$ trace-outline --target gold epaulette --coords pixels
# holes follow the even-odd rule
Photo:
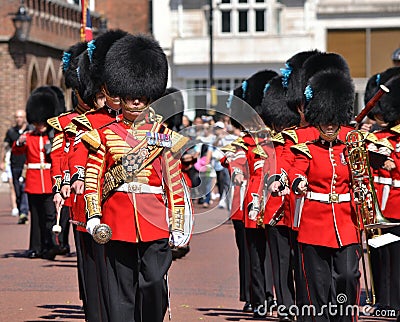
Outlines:
[[[47,124],[51,126],[53,128],[59,131],[63,131],[63,130],[59,121],[59,116],[55,116],[57,117],[53,117],[47,120]]]
[[[246,145],[244,140],[242,140],[244,139],[240,137],[238,138],[230,144],[232,144],[234,146],[238,146],[246,150],[248,150],[247,145]]]
[[[86,113],[77,116],[73,118],[72,122],[77,125],[81,125],[85,127],[86,129],[90,130],[94,129],[93,128],[89,120],[86,116]]]
[[[77,132],[77,126],[71,122],[65,127],[64,131],[72,134],[76,134]]]
[[[221,147],[220,150],[224,152],[230,152],[234,153],[236,152],[236,148],[231,144],[228,144],[228,145]]]
[[[395,126],[391,128],[390,129],[390,130],[396,133],[400,133],[400,124],[399,124]]]
[[[373,143],[377,143],[379,140],[377,136],[373,133],[365,132],[362,131],[363,135],[364,133],[364,138],[368,141]]]
[[[90,147],[96,150],[100,147],[101,143],[101,140],[99,134],[97,130],[91,130],[93,131],[86,132],[81,138],[81,140],[88,144]]]
[[[383,138],[379,140],[375,143],[377,144],[385,147],[393,151],[394,149],[393,145],[390,142],[387,138]]]
[[[272,137],[272,142],[276,142],[282,144],[286,143],[285,142],[284,138],[281,132],[279,132],[279,133]]]
[[[252,151],[253,153],[262,157],[263,158],[268,158],[268,156],[260,145],[256,145],[256,146]]]
[[[285,130],[281,131],[282,135],[287,135],[293,142],[297,144],[298,142],[298,137],[295,130],[291,129],[287,129]]]
[[[308,148],[306,143],[301,143],[299,144],[298,144],[291,146],[291,149],[298,151],[304,154],[311,159],[312,159],[312,156]]]
[[[172,142],[171,151],[173,153],[175,153],[182,149],[185,144],[189,141],[189,140],[190,139],[174,131],[173,130],[171,134],[172,138]]]

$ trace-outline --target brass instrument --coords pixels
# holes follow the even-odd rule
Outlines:
[[[362,266],[366,292],[366,303],[370,305],[374,305],[376,300],[373,277],[372,278],[371,258],[368,240],[381,235],[381,228],[393,226],[389,222],[383,215],[379,206],[374,185],[367,151],[365,141],[365,136],[362,131],[354,130],[347,134],[346,139],[346,147],[348,155],[351,174],[351,181],[356,209],[360,239]],[[370,276],[370,291],[368,285],[368,279],[366,275],[366,265],[362,241],[362,231],[364,231],[366,242],[366,251],[368,258]],[[363,226],[361,227],[361,219]]]

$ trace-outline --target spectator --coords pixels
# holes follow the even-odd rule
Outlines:
[[[19,216],[18,224],[25,224],[28,219],[28,199],[25,190],[25,184],[22,179],[20,181],[26,158],[25,154],[16,155],[11,152],[10,159],[11,174],[13,186],[13,192],[15,193],[16,203],[16,208],[13,208],[12,213],[13,216]],[[33,127],[28,125],[26,119],[26,112],[23,110],[17,110],[15,113],[15,125],[9,128],[5,136],[3,148],[1,152],[1,170],[4,170],[4,151],[10,150],[13,144],[17,141],[21,134],[25,133],[31,130]]]

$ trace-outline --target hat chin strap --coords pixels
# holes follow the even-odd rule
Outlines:
[[[337,130],[331,135],[329,135],[323,132],[323,131],[318,124],[317,129],[319,130],[321,139],[322,139],[329,142],[333,142],[337,137],[341,127],[342,126],[338,126]]]

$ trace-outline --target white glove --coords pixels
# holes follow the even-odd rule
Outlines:
[[[95,217],[88,220],[86,226],[86,230],[92,235],[93,235],[93,231],[95,227],[101,223],[100,220],[100,218]]]
[[[249,211],[248,216],[250,220],[255,221],[256,221],[257,215],[258,215],[258,211],[254,210],[250,210],[252,211]]]
[[[177,247],[184,246],[183,243],[185,239],[185,236],[183,232],[177,231],[171,231],[170,234],[169,241],[172,245]]]

